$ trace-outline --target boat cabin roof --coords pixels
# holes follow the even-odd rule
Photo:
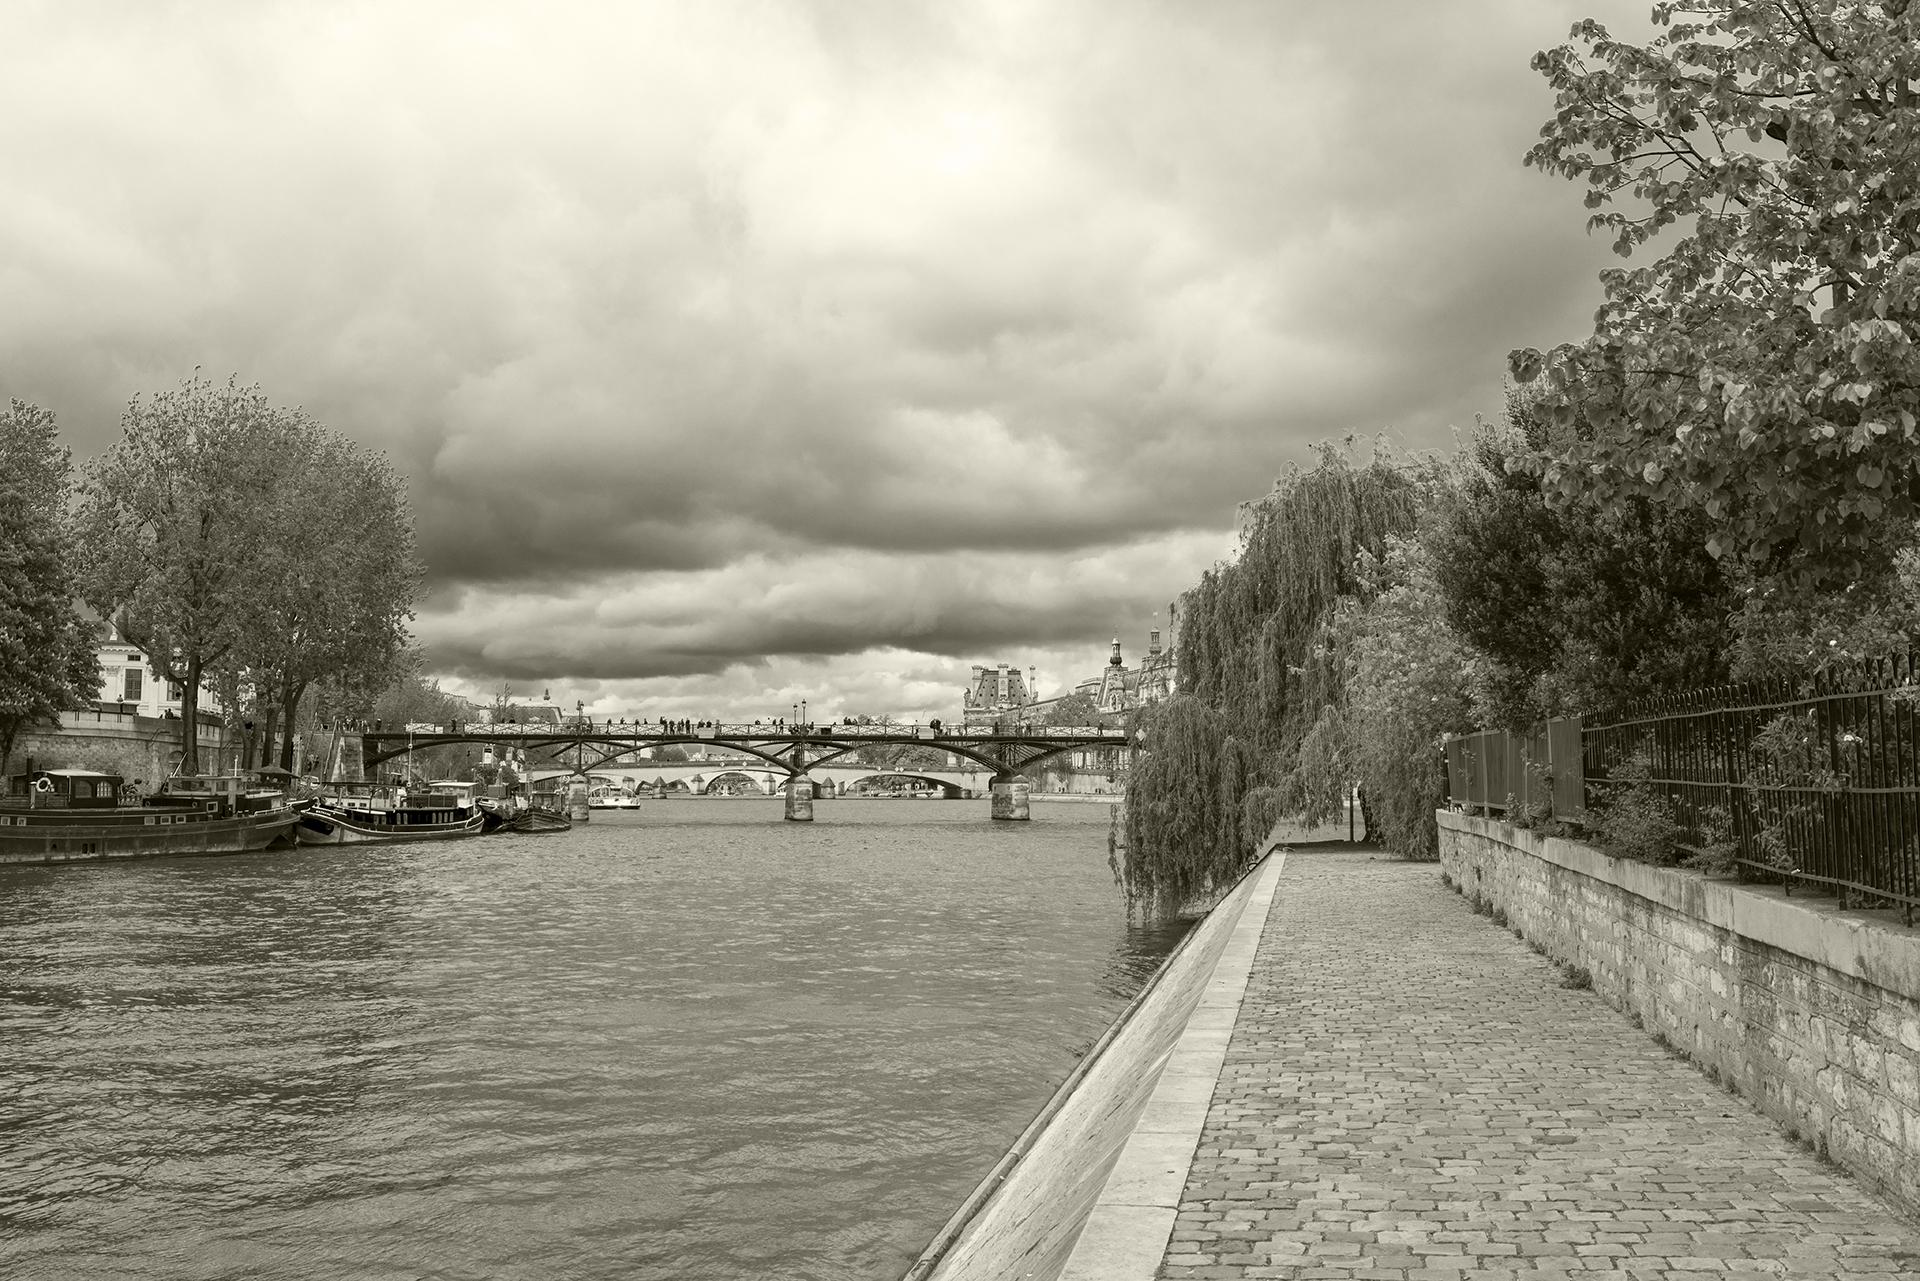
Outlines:
[[[107,782],[117,786],[122,782],[121,776],[83,769],[38,769],[25,773],[11,776],[10,781],[25,784],[44,778],[57,784],[70,785],[77,782],[100,783]]]
[[[172,793],[193,794],[230,795],[267,786],[263,781],[250,776],[234,775],[177,775],[164,780],[163,791]]]
[[[122,776],[82,769],[54,769],[32,771],[10,776],[5,787],[6,794],[13,797],[23,796],[30,791],[54,793],[70,798],[99,798],[117,795],[123,783]],[[44,780],[45,788],[35,786]]]

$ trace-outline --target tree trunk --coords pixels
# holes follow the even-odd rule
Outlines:
[[[182,756],[178,773],[191,776],[199,773],[197,730],[201,665],[197,659],[189,659],[185,669],[181,700],[182,736]]]
[[[1377,843],[1376,827],[1365,784],[1356,785],[1356,793],[1360,807],[1363,830],[1363,839],[1370,843]]]
[[[0,717],[0,789],[4,788],[7,775],[6,771],[22,720],[16,716]]]
[[[282,688],[281,710],[284,717],[278,763],[281,768],[292,771],[298,706],[304,694],[306,684],[289,682]]]
[[[277,731],[280,707],[271,705],[265,710],[261,728],[259,760],[262,768],[275,764]]]

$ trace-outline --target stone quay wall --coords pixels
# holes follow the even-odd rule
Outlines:
[[[1589,846],[1516,828],[1498,820],[1440,813],[1441,867],[1462,893],[1566,966],[1586,972],[1596,993],[1850,1172],[1913,1210],[1920,1210],[1920,935],[1891,914],[1844,913],[1829,899],[1705,878],[1696,873],[1612,858]]]
[[[5,769],[12,775],[35,769],[79,768],[117,775],[127,781],[142,780],[149,791],[170,775],[179,758],[180,720],[142,716],[135,713],[98,709],[62,714],[60,727],[24,731],[17,737]],[[216,771],[232,763],[220,726],[203,723],[198,734],[203,770]]]
[[[1226,1046],[1226,1031],[1208,1030],[1202,1072],[1189,1071],[1196,1051],[1188,1028],[1221,978],[1223,964],[1243,915],[1251,910],[1263,921],[1274,878],[1284,859],[1269,843],[1262,859],[1195,925],[1141,991],[912,1266],[902,1281],[1053,1281],[1072,1270],[1083,1229],[1100,1237],[1102,1247],[1135,1234],[1159,1215],[1159,1245],[1150,1252],[1159,1260],[1175,1211],[1110,1205],[1109,1181],[1131,1152],[1157,1161],[1158,1145],[1139,1153],[1135,1130],[1144,1127],[1163,1139],[1162,1127],[1149,1125],[1158,1111],[1197,1111],[1182,1141],[1191,1154]],[[1236,974],[1242,988],[1253,955],[1249,940]],[[1239,1001],[1236,987],[1227,1025]]]

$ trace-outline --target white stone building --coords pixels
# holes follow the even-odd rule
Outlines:
[[[100,703],[124,707],[128,712],[149,717],[179,716],[182,690],[176,682],[155,678],[144,652],[124,639],[110,623],[104,623],[103,638],[95,644],[101,671]],[[197,704],[202,713],[217,715],[221,713],[221,705],[211,689],[203,683]]]

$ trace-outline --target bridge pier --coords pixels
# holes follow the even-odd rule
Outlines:
[[[802,822],[813,822],[814,788],[810,779],[798,776],[788,780],[785,790],[784,816],[787,821]]]
[[[1031,783],[1025,777],[1015,776],[997,777],[990,784],[990,816],[994,821],[1030,821],[1030,805]]]

